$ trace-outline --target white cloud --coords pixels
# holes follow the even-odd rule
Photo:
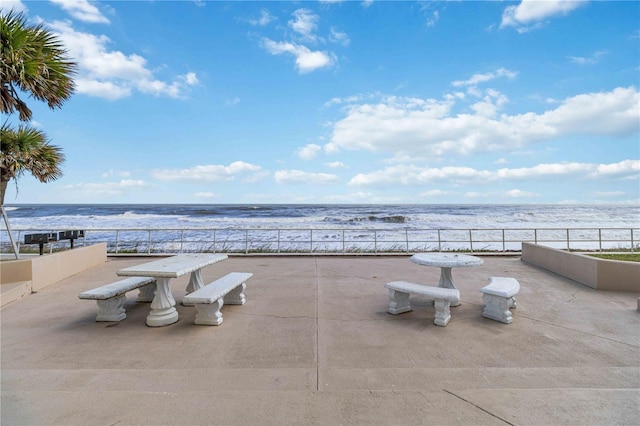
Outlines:
[[[73,18],[90,23],[111,23],[100,11],[95,5],[86,0],[49,0],[53,3],[56,4],[69,13]]]
[[[505,77],[512,80],[516,77],[518,73],[509,70],[504,68],[500,68],[495,71],[483,74],[475,74],[467,80],[461,81],[455,81],[451,83],[455,87],[475,86],[481,83],[485,83],[498,78]]]
[[[127,177],[128,177],[132,174],[128,171],[118,170],[111,169],[101,174],[103,178],[112,176]]]
[[[439,182],[443,182],[455,184],[482,183],[490,183],[498,181],[507,181],[566,176],[573,176],[583,178],[596,178],[606,176],[633,177],[638,178],[640,171],[640,160],[624,160],[617,163],[607,164],[577,163],[578,162],[541,164],[532,167],[516,168],[503,168],[496,170],[479,170],[468,167],[447,167],[437,168],[421,167],[414,165],[398,165],[390,166],[378,171],[358,174],[351,179],[348,185],[359,186],[417,186]],[[510,196],[516,196],[515,192]]]
[[[275,19],[269,12],[267,9],[261,9],[259,18],[255,19],[249,19],[248,21],[251,25],[258,26],[265,26],[267,25]]]
[[[8,12],[12,10],[15,12],[27,12],[28,8],[26,6],[22,1],[18,0],[3,0],[1,4],[0,5],[0,10],[4,12]]]
[[[343,46],[347,46],[350,44],[350,40],[347,34],[343,32],[341,32],[337,30],[333,27],[331,27],[330,30],[329,40],[332,42],[342,44]]]
[[[264,37],[262,44],[267,51],[273,55],[277,55],[287,53],[293,55],[295,58],[296,69],[301,73],[305,73],[313,71],[317,69],[333,66],[336,59],[334,54],[329,52],[316,51],[312,51],[305,46],[294,43],[286,42],[276,42]]]
[[[482,100],[470,105],[471,113],[454,113],[455,107],[463,108],[465,99],[454,95],[447,95],[442,100],[411,98],[387,97],[376,102],[357,104],[348,107],[345,117],[334,123],[333,130],[329,143],[324,147],[326,152],[333,153],[343,149],[355,151],[391,152],[397,157],[441,156],[452,153],[466,154],[495,151],[520,149],[532,143],[554,139],[564,136],[590,135],[628,136],[640,132],[640,95],[635,87],[613,89],[609,92],[589,93],[567,98],[555,108],[542,113],[527,112],[513,115],[499,113],[507,98],[495,91],[487,90]]]
[[[260,166],[240,161],[236,161],[227,166],[219,165],[199,165],[184,169],[168,169],[154,170],[151,175],[157,179],[165,181],[184,182],[220,182],[233,180],[240,176],[244,176],[250,178],[256,174],[262,174],[262,169]]]
[[[421,197],[435,197],[445,195],[449,194],[447,193],[449,192],[437,189],[433,189],[435,190],[430,190],[422,192],[418,195]]]
[[[325,163],[326,166],[333,169],[345,169],[349,167],[345,164],[339,161],[333,161],[335,162],[331,162]]]
[[[187,88],[198,83],[197,75],[191,72],[184,75],[175,77],[174,82],[167,82],[155,78],[152,71],[147,68],[146,59],[136,54],[126,55],[119,51],[111,51],[106,47],[110,42],[109,38],[103,35],[97,35],[75,31],[69,22],[56,21],[50,24],[51,28],[56,31],[71,55],[78,64],[79,70],[76,80],[77,92],[108,99],[117,99],[129,96],[135,90],[157,96],[167,96],[176,98],[183,96]]]
[[[300,148],[296,151],[297,156],[302,159],[306,160],[310,160],[316,157],[322,149],[322,147],[318,145],[314,144],[309,144],[304,147]]]
[[[569,0],[547,0],[543,1],[537,0],[523,0],[519,5],[513,6],[507,6],[504,10],[500,27],[516,27],[518,32],[526,32],[539,27],[545,19],[560,15],[565,15],[580,6],[586,3],[584,0],[573,1]]]
[[[287,23],[293,31],[303,36],[305,40],[315,41],[317,37],[313,34],[317,28],[317,21],[320,18],[308,9],[298,9],[291,14],[295,17]]]
[[[332,174],[308,172],[299,170],[281,170],[275,172],[275,179],[277,183],[285,184],[290,183],[319,184],[329,184],[338,182],[338,177]]]
[[[594,52],[591,56],[587,57],[582,57],[570,56],[569,58],[571,62],[581,65],[595,64],[595,63],[599,62],[600,58],[606,54],[606,52],[602,51],[596,51],[598,52]]]
[[[517,189],[511,189],[513,190],[506,191],[503,195],[509,198],[527,198],[540,197],[540,194],[535,193],[526,191],[524,191]]]
[[[122,195],[132,191],[133,190],[143,189],[150,186],[149,184],[143,180],[138,180],[124,179],[119,182],[97,183],[82,183],[64,186],[64,189],[69,189],[74,191],[92,195]]]

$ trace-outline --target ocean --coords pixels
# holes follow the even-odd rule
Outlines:
[[[510,239],[532,240],[532,230],[553,229],[561,240],[569,229],[575,230],[572,238],[589,240],[594,246],[598,229],[621,229],[608,239],[634,242],[640,239],[640,205],[492,205],[277,205],[151,204],[93,204],[89,205],[51,204],[5,206],[13,230],[21,235],[30,232],[50,232],[71,229],[84,229],[94,239],[107,238],[103,232],[120,230],[118,237],[120,245],[127,241],[135,245],[135,241],[152,237],[126,236],[125,230],[154,231],[153,240],[170,240],[175,247],[177,239],[184,240],[184,231],[179,238],[171,230],[188,230],[190,242],[212,240],[211,234],[202,230],[217,230],[217,239],[233,240],[231,233],[241,230],[252,230],[252,239],[263,243],[274,240],[306,241],[310,239],[331,241],[344,240],[345,231],[349,234],[348,240],[365,239],[364,246],[371,247],[372,240],[384,240],[385,234],[394,234],[392,240],[398,242],[406,239],[419,240],[421,232],[424,240],[434,242],[434,230],[460,230],[465,235],[470,230],[507,230]],[[402,232],[416,234],[410,238],[396,236]],[[312,229],[318,236],[307,236]],[[275,236],[273,230],[286,231]],[[3,225],[3,240],[6,241],[6,231]],[[498,249],[505,246],[498,244]]]

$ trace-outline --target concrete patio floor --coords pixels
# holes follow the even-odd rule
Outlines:
[[[440,269],[415,265],[406,257],[326,257],[235,257],[202,270],[205,283],[231,271],[254,273],[246,288],[247,304],[224,306],[222,326],[194,326],[195,308],[176,305],[181,319],[171,326],[151,328],[144,324],[150,305],[135,302],[136,291],[128,293],[127,318],[121,322],[95,323],[96,303],[76,298],[80,292],[117,280],[116,270],[150,260],[143,258],[115,258],[1,308],[1,425],[377,425],[560,425],[636,425],[640,416],[640,314],[635,293],[597,291],[528,264],[515,257],[484,257],[484,266],[453,269],[453,277],[461,293],[462,305],[451,309],[452,319],[445,328],[433,325],[434,309],[426,300],[411,296],[413,311],[396,316],[388,314],[386,282],[400,280],[436,285]],[[480,288],[487,284],[489,275],[516,277],[522,285],[512,325],[483,318]],[[174,280],[171,286],[178,304],[184,295],[187,277]]]

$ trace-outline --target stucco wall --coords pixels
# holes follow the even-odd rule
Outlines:
[[[640,262],[630,262],[609,260],[578,254],[530,243],[522,243],[522,261],[541,267],[595,289],[604,290],[640,292]]]
[[[50,285],[105,262],[107,258],[106,251],[106,242],[40,256],[30,256],[24,259],[12,260],[5,260],[0,263],[1,305],[3,305],[32,292],[36,292]]]

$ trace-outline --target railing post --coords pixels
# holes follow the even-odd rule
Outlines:
[[[345,234],[344,229],[341,230],[342,238],[342,254],[345,254]]]
[[[280,247],[281,235],[281,231],[282,230],[278,229],[277,236],[277,252],[279,255],[281,251]]]
[[[602,229],[600,227],[598,230],[599,248],[599,252],[602,252],[602,237],[601,233]]]
[[[409,244],[408,229],[405,229],[405,235],[406,249],[406,253],[409,254]]]
[[[245,254],[248,254],[249,250],[249,244],[248,233],[248,229],[245,229]]]
[[[439,228],[437,233],[438,237],[438,251],[442,251],[441,242],[441,231]]]
[[[634,253],[634,232],[633,228],[630,229],[631,243],[631,253]]]
[[[183,248],[184,238],[184,229],[181,230],[180,245],[180,253],[183,253],[184,247]]]
[[[374,229],[374,254],[378,254],[377,249],[377,231],[378,230]]]
[[[310,229],[310,235],[309,239],[310,245],[310,249],[309,253],[312,254],[313,252],[313,231],[314,230]]]
[[[502,236],[502,252],[504,253],[506,252],[505,235],[505,230],[503,229],[501,230]]]
[[[570,235],[568,227],[566,230],[566,237],[567,247],[567,251],[570,251],[570,239],[569,241]]]
[[[116,230],[115,251],[116,256],[117,255],[119,251],[119,232],[120,231]]]
[[[473,252],[473,246],[472,231],[473,230],[469,229],[469,234],[470,250],[472,254]]]

